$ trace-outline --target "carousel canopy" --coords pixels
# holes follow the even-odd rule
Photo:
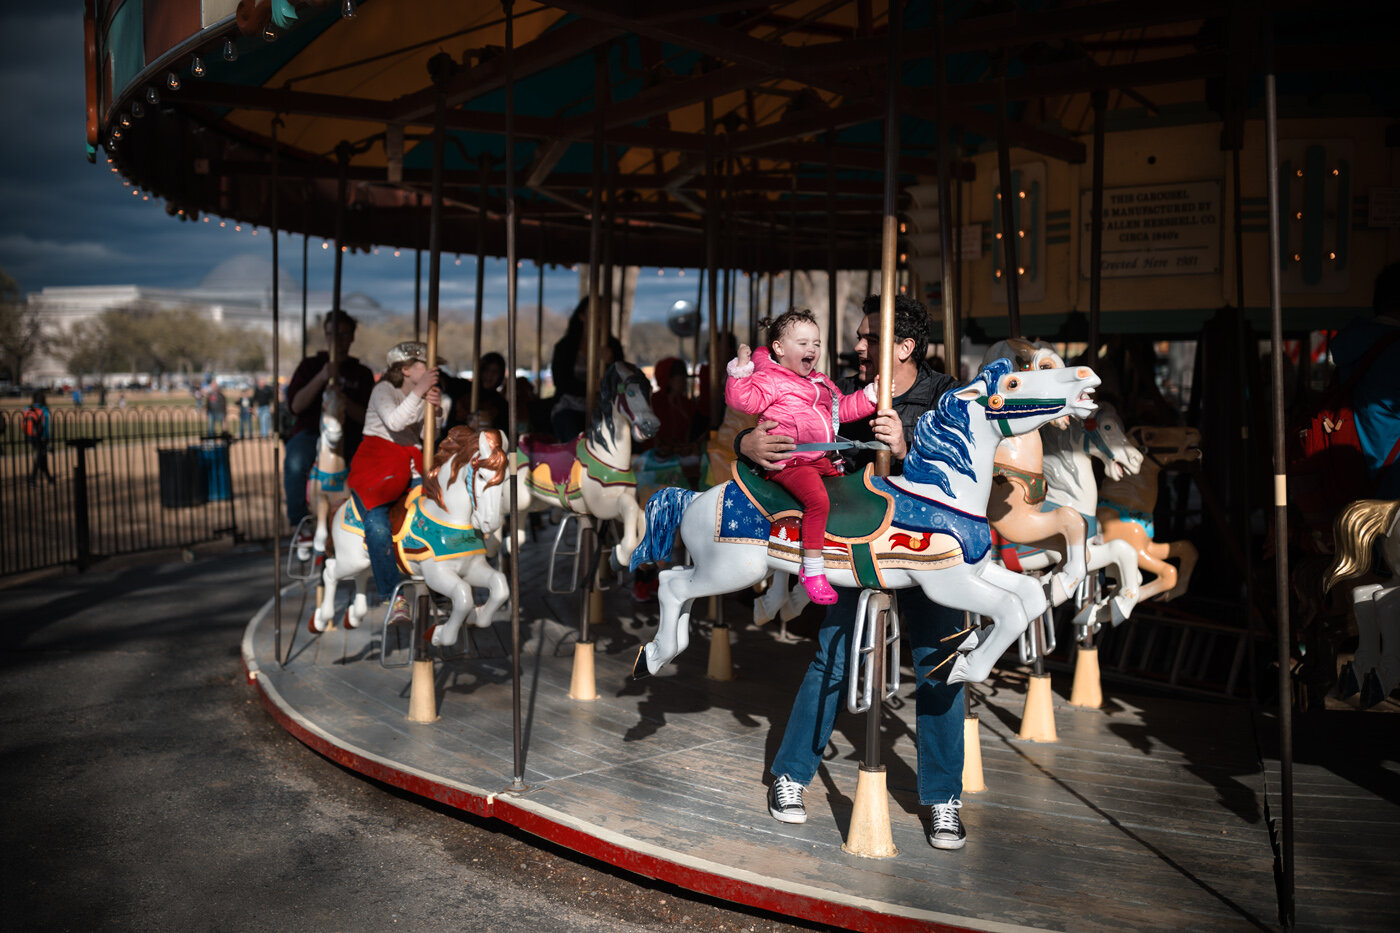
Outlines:
[[[887,108],[888,8],[882,0],[805,0],[771,3],[689,0],[645,4],[628,0],[522,1],[514,4],[514,169],[521,254],[556,263],[588,259],[595,145],[602,144],[604,211],[616,231],[621,260],[631,264],[690,267],[704,262],[704,215],[716,207],[722,216],[722,264],[755,269],[828,267],[828,215],[834,214],[836,265],[860,269],[875,262],[884,182],[883,123]],[[267,226],[273,218],[273,145],[280,227],[329,238],[335,236],[339,185],[346,184],[343,244],[427,247],[435,107],[445,102],[444,250],[504,254],[506,17],[501,3],[472,0],[88,0],[89,156],[105,146],[119,171],[188,220],[203,212]],[[1064,162],[1085,162],[1094,91],[1108,90],[1111,119],[1225,123],[1225,145],[1258,93],[1250,81],[1260,65],[1258,9],[1224,0],[1174,2],[948,2],[906,4],[898,42],[899,189],[936,180],[940,118],[934,60],[941,39],[948,85],[944,117],[951,178],[971,180],[969,156],[997,144],[999,101],[1006,101],[1004,135],[1012,147]],[[1327,20],[1310,3],[1276,3],[1280,87],[1327,102],[1343,92],[1373,113],[1393,112],[1395,85],[1339,77],[1339,72],[1390,61],[1357,25],[1387,4],[1332,4]]]

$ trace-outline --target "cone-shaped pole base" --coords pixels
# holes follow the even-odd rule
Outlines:
[[[889,858],[897,855],[897,850],[893,842],[889,816],[889,802],[886,790],[886,773],[883,767],[868,769],[862,765],[859,772],[853,811],[846,842],[842,846],[843,850],[857,856],[871,858]]]
[[[964,793],[979,793],[986,790],[984,779],[978,720],[977,716],[966,716],[964,727],[964,761],[962,781]]]
[[[727,626],[715,625],[711,631],[710,650],[708,662],[707,679],[718,681],[731,681],[735,679],[733,671],[729,635],[730,631]]]
[[[1045,743],[1053,743],[1058,741],[1054,720],[1050,675],[1030,675],[1020,732],[1017,734],[1019,739]]]
[[[417,723],[434,723],[438,718],[434,671],[434,662],[429,658],[413,662],[408,720]]]
[[[1101,686],[1099,660],[1097,649],[1080,647],[1078,650],[1071,695],[1069,702],[1072,706],[1094,709],[1102,708],[1103,700]]]
[[[594,667],[594,644],[590,642],[577,642],[575,649],[570,688],[568,696],[572,699],[582,701],[594,701],[600,698],[596,690]]]

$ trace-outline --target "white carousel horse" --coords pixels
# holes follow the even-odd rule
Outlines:
[[[1033,579],[1007,570],[993,559],[986,513],[996,444],[1005,436],[1030,431],[1066,413],[1082,418],[1096,410],[1090,395],[1100,380],[1088,367],[1015,373],[1008,360],[995,360],[966,386],[945,393],[935,408],[921,416],[900,477],[873,477],[870,470],[840,482],[865,486],[857,493],[873,505],[875,518],[860,535],[832,540],[838,514],[858,528],[854,513],[844,515],[834,506],[825,557],[828,577],[835,586],[895,589],[919,585],[932,601],[993,619],[992,627],[965,641],[947,673],[948,682],[983,681],[1006,649],[1048,605],[1041,587]],[[664,489],[648,502],[646,538],[633,556],[633,566],[669,555],[677,525],[693,566],[662,570],[659,581],[660,619],[656,636],[639,651],[633,677],[656,673],[688,646],[690,607],[694,599],[738,590],[760,581],[771,571],[796,572],[800,552],[791,522],[768,522],[735,480],[699,494],[677,488]]]
[[[350,495],[347,485],[348,465],[343,453],[345,398],[342,392],[332,384],[323,392],[317,455],[308,478],[307,495],[311,513],[315,520],[314,538],[310,547],[299,547],[297,557],[304,561],[324,553],[329,536],[329,518]]]
[[[422,485],[411,489],[402,504],[405,513],[393,512],[394,542],[401,565],[421,577],[430,590],[450,598],[453,607],[445,623],[431,633],[434,645],[455,645],[461,625],[470,615],[475,626],[488,627],[509,596],[507,577],[488,562],[487,539],[501,528],[508,506],[505,483],[507,458],[501,431],[492,428],[479,433],[463,425],[449,430]],[[349,577],[355,590],[344,621],[347,628],[357,627],[367,612],[364,582],[370,567],[361,517],[354,513],[353,501],[346,501],[335,513],[332,531],[333,549],[327,556],[323,573],[324,596],[309,621],[312,632],[323,632],[333,616],[336,584]],[[521,475],[517,475],[518,506],[527,507],[531,497]],[[488,588],[489,596],[480,608],[474,604],[473,586]]]
[[[1359,693],[1361,706],[1368,708],[1382,702],[1400,682],[1400,585],[1394,582],[1400,578],[1400,500],[1362,499],[1349,504],[1334,520],[1335,554],[1323,581],[1323,593],[1342,583],[1367,574],[1372,565],[1372,551],[1376,541],[1380,539],[1381,556],[1393,576],[1389,584],[1371,582],[1355,585],[1350,593],[1359,639],[1354,659],[1343,670],[1339,678],[1338,693],[1344,698]]]
[[[623,534],[613,553],[616,565],[625,568],[644,531],[644,515],[636,497],[636,477],[632,467],[632,443],[653,437],[661,425],[650,404],[651,382],[639,368],[625,361],[612,364],[605,375],[587,431],[577,439],[558,444],[537,443],[528,434],[520,439],[520,451],[530,459],[531,511],[541,511],[554,507],[603,520],[618,519]]]
[[[1120,417],[1111,404],[1102,403],[1094,416],[1081,422],[1072,420],[1066,430],[1048,426],[1040,430],[1044,447],[1043,469],[1047,485],[1047,503],[1073,508],[1085,518],[1090,534],[1086,552],[1088,570],[1093,571],[1112,568],[1118,582],[1115,590],[1086,607],[1086,620],[1098,621],[1104,613],[1115,625],[1128,618],[1140,597],[1141,578],[1136,550],[1123,539],[1105,540],[1099,530],[1096,512],[1099,492],[1091,460],[1097,459],[1103,464],[1106,480],[1115,481],[1140,471],[1144,455],[1129,439]]]
[[[1156,578],[1140,587],[1139,602],[1161,595],[1164,602],[1181,596],[1188,587],[1198,556],[1196,547],[1188,540],[1159,543],[1154,541],[1153,515],[1158,493],[1158,474],[1171,462],[1200,460],[1200,431],[1189,427],[1138,427],[1128,430],[1128,438],[1146,454],[1139,473],[1107,480],[1100,489],[1096,515],[1105,541],[1124,540],[1135,550],[1139,569],[1154,574]],[[1181,570],[1169,563],[1169,559],[1179,560]]]

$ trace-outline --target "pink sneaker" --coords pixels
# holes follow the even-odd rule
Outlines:
[[[823,605],[830,605],[836,603],[838,599],[838,595],[830,585],[824,573],[810,577],[806,575],[804,569],[799,569],[799,578],[813,602]]]

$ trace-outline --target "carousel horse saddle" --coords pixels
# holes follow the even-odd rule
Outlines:
[[[870,481],[872,468],[868,466],[862,473],[823,479],[830,503],[827,531],[829,537],[850,542],[868,540],[888,527],[894,507],[893,497],[872,488]],[[741,462],[734,464],[734,482],[768,522],[787,515],[802,515],[802,505],[790,492],[770,480],[760,477],[752,468]]]
[[[1141,512],[1124,505],[1102,498],[1098,499],[1098,508],[1113,511],[1121,520],[1135,523],[1143,527],[1149,539],[1155,539],[1154,515],[1147,513]]]
[[[519,438],[518,445],[521,452],[527,456],[531,465],[532,475],[539,465],[546,465],[548,469],[548,478],[551,484],[567,483],[576,455],[577,440],[555,443],[539,440],[536,435],[526,434]]]

